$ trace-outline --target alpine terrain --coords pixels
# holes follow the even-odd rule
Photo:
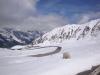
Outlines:
[[[65,40],[73,40],[71,39],[75,40],[79,40],[86,39],[87,37],[87,39],[96,37],[97,36],[100,34],[100,19],[95,19],[97,20],[93,20],[84,24],[70,24],[72,25],[68,24],[70,25],[64,25],[66,26],[56,28],[49,32],[48,32],[41,37],[37,38],[34,42],[33,40],[33,44],[35,44],[42,43],[47,41],[54,42],[61,42]]]
[[[26,32],[18,31],[10,29],[4,29],[1,31],[0,32],[0,47],[4,47],[5,48],[0,48],[0,75],[99,75],[100,73],[100,64],[100,19],[96,19],[94,20],[90,20],[92,21],[82,24],[70,24],[60,27],[56,28],[49,32],[45,33],[46,34],[36,31],[32,31]],[[10,46],[12,48],[6,48]],[[93,66],[98,66],[96,67]]]
[[[16,30],[9,28],[2,28],[4,29],[0,30],[0,47],[7,48],[9,48],[16,45],[24,45],[32,43],[32,41],[36,39],[36,38],[41,36],[45,33],[38,31],[27,31],[27,32]]]

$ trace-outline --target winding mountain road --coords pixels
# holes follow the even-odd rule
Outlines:
[[[60,52],[62,48],[63,47],[57,46],[49,46],[45,47],[40,47],[42,48],[53,47],[57,47],[55,51],[54,49],[54,51],[45,53],[33,55],[29,55],[28,57],[42,57],[52,55]]]

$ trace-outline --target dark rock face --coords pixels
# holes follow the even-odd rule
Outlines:
[[[96,75],[100,75],[100,71],[99,73]]]
[[[91,75],[100,75],[100,65],[98,66],[97,67],[97,68],[93,70],[90,74]]]
[[[39,37],[43,35],[43,32],[35,31],[30,31],[26,32],[14,30],[9,28],[4,28],[4,29],[0,31],[0,47],[4,48],[8,48],[13,46],[16,45],[24,45],[32,43],[32,41]]]
[[[77,75],[100,75],[100,65],[96,65],[98,66],[94,66],[90,69],[92,70],[87,70],[83,72],[78,73]]]
[[[16,41],[11,38],[10,37],[10,41],[9,38],[5,37],[0,34],[0,47],[4,48],[7,47],[7,48],[11,47],[15,45],[22,44]]]
[[[76,75],[89,75],[91,72],[91,70],[86,70],[88,71],[81,72]]]

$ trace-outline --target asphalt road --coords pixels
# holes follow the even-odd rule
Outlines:
[[[29,57],[42,57],[52,55],[60,52],[62,48],[63,47],[57,46],[46,46],[48,47],[43,47],[41,48],[53,47],[57,47],[55,51],[54,49],[54,51],[41,54],[33,55],[29,55]]]

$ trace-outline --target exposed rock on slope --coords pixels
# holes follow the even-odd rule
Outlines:
[[[23,45],[27,44],[32,43],[32,41],[39,37],[43,35],[43,33],[38,31],[30,31],[26,32],[10,29],[12,28],[5,28],[1,30],[0,31],[0,47],[5,47],[3,48],[7,47],[8,47],[8,48],[13,46],[16,45]]]
[[[88,70],[83,72],[81,72],[76,75],[100,75],[100,65],[96,66],[94,66],[90,69],[92,70]]]
[[[41,37],[37,38],[34,42],[33,40],[33,44],[43,43],[43,42],[47,41],[58,42],[62,42],[64,40],[69,40],[73,39],[78,40],[85,38],[94,37],[98,36],[98,35],[100,32],[100,19],[95,19],[97,20],[93,20],[87,23],[79,25],[77,24],[68,25],[61,27],[56,28],[53,30],[45,34]]]

